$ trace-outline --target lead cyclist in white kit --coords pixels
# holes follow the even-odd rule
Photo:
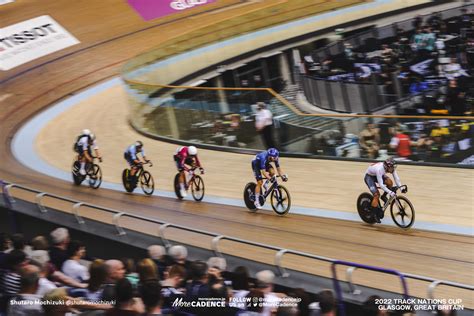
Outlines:
[[[386,195],[392,196],[396,193],[390,189],[393,187],[393,181],[388,177],[387,173],[392,173],[394,179],[397,187],[401,187],[401,182],[399,176],[395,170],[397,165],[395,160],[393,158],[389,158],[383,162],[375,163],[368,167],[364,179],[364,181],[369,188],[371,193],[373,194],[373,198],[371,204],[371,209],[375,215],[375,218],[378,223],[380,223],[380,219],[383,218],[383,212],[379,205],[379,199],[380,195],[376,184],[377,183],[384,192],[381,198],[384,202],[388,201]],[[406,193],[406,188],[403,188],[401,192]]]

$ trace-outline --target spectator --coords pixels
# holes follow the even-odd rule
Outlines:
[[[238,266],[233,272],[233,278],[232,283],[233,293],[233,297],[236,297],[241,298],[246,297],[250,290],[249,273],[247,268],[243,266]]]
[[[235,315],[242,316],[261,316],[263,311],[263,304],[249,304],[246,310],[242,310]],[[263,300],[264,299],[264,295],[262,291],[256,289],[252,289],[247,295],[246,298],[247,298],[252,302],[259,302]]]
[[[275,144],[273,138],[273,116],[270,110],[268,110],[263,102],[257,102],[257,112],[255,120],[255,124],[257,132],[261,134],[263,143],[266,149],[271,148],[275,148]]]
[[[368,298],[364,303],[363,308],[364,312],[364,316],[387,316],[388,314],[384,307],[376,303],[378,301],[382,298],[381,297],[377,295],[373,295]]]
[[[111,301],[116,299],[115,286],[118,281],[122,280],[125,276],[125,270],[124,266],[122,262],[118,260],[107,260],[105,263],[107,271],[107,278],[104,287],[102,295],[102,299],[107,301]]]
[[[227,292],[223,277],[222,276],[222,272],[225,272],[226,266],[226,262],[224,258],[216,257],[212,257],[207,261],[209,278],[208,282],[211,289],[211,295],[218,297],[227,297]]]
[[[330,290],[324,290],[318,293],[320,313],[321,316],[336,316],[336,301],[334,297],[333,292]]]
[[[167,268],[166,251],[165,247],[158,245],[153,245],[148,247],[148,253],[149,257],[153,260],[156,265],[157,266],[160,280],[164,280],[164,272]]]
[[[38,290],[39,286],[40,272],[38,267],[31,265],[26,265],[21,272],[21,287],[17,295],[12,298],[12,301],[17,301],[28,302],[30,303],[26,303],[9,305],[7,315],[12,316],[26,316],[33,315],[37,316],[44,315],[44,312],[41,304],[37,304],[36,301],[42,299],[42,297],[36,294]]]
[[[143,259],[138,263],[137,267],[137,271],[139,276],[139,287],[148,281],[159,281],[157,268],[153,260],[146,258],[147,259]]]
[[[0,281],[3,274],[2,271],[6,269],[6,262],[8,255],[8,251],[10,248],[10,239],[8,235],[8,234],[2,232],[1,234],[0,232]]]
[[[263,316],[271,316],[275,311],[276,313],[280,300],[279,296],[283,296],[281,294],[277,294],[273,292],[273,283],[275,276],[273,272],[269,270],[264,270],[257,273],[256,276],[257,281],[255,286],[264,293],[264,297],[265,305],[261,314]]]
[[[20,250],[26,253],[26,254],[30,251],[30,247],[26,245],[25,239],[23,234],[17,233],[18,234],[13,234],[11,237],[11,242],[14,250]]]
[[[299,314],[299,313],[298,309],[294,306],[279,306],[275,315],[278,316],[298,316]]]
[[[176,264],[181,265],[185,270],[187,275],[190,268],[191,263],[186,260],[187,258],[188,253],[186,247],[185,247],[181,245],[176,245],[169,248],[168,253],[173,263]]]
[[[404,125],[400,125],[400,126],[396,128],[396,133],[392,139],[390,143],[390,147],[396,151],[398,157],[406,159],[413,159],[412,155],[411,146],[414,145],[410,138],[407,134],[407,127]]]
[[[70,240],[68,230],[65,228],[58,228],[51,232],[51,238],[54,246],[50,248],[49,253],[51,262],[53,263],[57,270],[60,270],[63,264],[68,258],[67,254],[67,250],[66,250]]]
[[[288,296],[300,299],[298,303],[298,307],[299,313],[300,316],[308,316],[310,312],[309,307],[312,301],[308,293],[307,294],[303,288],[295,288]]]
[[[186,301],[189,302],[198,301],[199,298],[206,298],[211,297],[211,290],[208,283],[209,278],[208,271],[208,267],[206,263],[202,261],[196,261],[191,264],[190,269],[191,276],[192,278],[191,282],[187,284],[186,289]],[[191,307],[184,310],[185,311],[200,316],[204,316],[209,315],[209,310],[206,308],[201,308]]]
[[[377,128],[375,128],[375,124],[371,123],[367,123],[366,129],[363,130],[359,135],[359,143],[363,151],[363,155],[371,159],[377,158],[378,154],[379,147],[380,141],[380,137],[379,132]]]
[[[140,292],[141,297],[145,306],[145,313],[144,315],[148,316],[157,315],[161,315],[161,305],[160,307],[161,298],[160,294],[161,292],[161,288],[159,282],[155,280],[156,281],[149,281],[142,285]]]
[[[38,236],[34,238],[31,241],[32,250],[48,250],[49,248],[49,244],[47,238],[43,236]]]
[[[102,298],[104,282],[105,284],[107,277],[107,267],[103,260],[98,260],[94,260],[91,264],[89,268],[89,273],[90,277],[88,281],[88,286],[85,293],[84,298],[91,301],[97,301]]]
[[[125,278],[123,278],[117,282],[115,286],[116,302],[114,308],[107,310],[105,315],[110,316],[133,316],[142,314],[145,310],[142,301],[134,299],[133,288],[130,282]]]
[[[45,295],[43,299],[52,302],[58,302],[55,304],[47,304],[43,305],[45,315],[52,316],[64,316],[74,314],[78,312],[73,309],[71,298],[68,296],[65,288],[58,288],[51,291]]]
[[[186,276],[185,271],[183,267],[179,265],[174,265],[169,268],[168,276],[162,283],[161,295],[163,299],[163,308],[171,308],[174,301],[178,298],[184,298],[184,292],[180,289],[184,280]]]
[[[67,254],[69,259],[64,262],[62,268],[63,273],[68,276],[79,282],[83,282],[89,280],[89,274],[88,270],[85,266],[80,263],[80,261],[84,256],[86,251],[84,245],[79,241],[71,241],[68,245],[67,250]]]
[[[138,288],[139,280],[140,282],[139,275],[136,271],[135,261],[133,259],[129,258],[122,258],[122,262],[124,266],[125,270],[125,277],[129,280],[132,285],[133,288],[136,289]]]
[[[8,271],[4,275],[2,282],[2,288],[0,292],[7,296],[12,296],[17,294],[20,289],[21,283],[21,278],[20,273],[24,267],[29,263],[24,252],[20,250],[12,250],[9,254],[7,258],[7,267]]]
[[[36,295],[43,297],[44,295],[57,288],[56,284],[52,282],[48,279],[49,275],[49,257],[48,253],[44,250],[38,250],[34,257],[35,259],[31,260],[30,264],[36,266],[39,270],[39,276],[40,276],[38,289]]]

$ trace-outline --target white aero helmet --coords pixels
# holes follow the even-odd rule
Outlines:
[[[95,134],[92,133],[88,136],[90,136],[91,141],[95,141],[96,139],[96,138]]]
[[[82,132],[83,135],[87,135],[88,136],[92,134],[90,130],[88,129],[84,129]]]
[[[197,148],[194,146],[189,146],[188,149],[188,154],[193,156],[196,155],[197,155]]]

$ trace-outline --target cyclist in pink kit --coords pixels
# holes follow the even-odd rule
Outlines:
[[[192,166],[190,167],[198,166],[202,174],[204,173],[204,169],[202,167],[197,155],[197,148],[194,146],[185,146],[177,148],[174,158],[177,168],[180,173],[179,181],[180,185],[180,193],[183,198],[187,196],[185,185],[185,172],[191,170],[186,166]]]

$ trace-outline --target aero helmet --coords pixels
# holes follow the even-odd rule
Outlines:
[[[383,164],[384,164],[385,171],[386,170],[395,170],[395,169],[397,165],[396,161],[392,158],[389,158],[385,160]]]
[[[268,155],[269,156],[273,158],[278,158],[279,156],[279,151],[277,149],[273,148],[269,148],[267,151]]]
[[[198,155],[197,154],[197,148],[194,146],[189,146],[188,149],[188,154],[192,156]]]

